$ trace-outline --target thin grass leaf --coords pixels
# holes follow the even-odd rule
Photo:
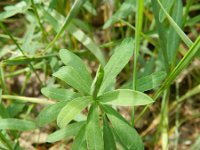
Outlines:
[[[62,61],[65,65],[73,67],[73,69],[74,69],[78,72],[81,77],[83,77],[86,82],[88,86],[91,86],[92,80],[92,78],[84,63],[79,57],[68,50],[66,49],[61,49],[59,53],[59,55]]]
[[[104,66],[106,61],[105,60],[103,53],[102,53],[100,48],[92,41],[92,39],[81,30],[74,25],[75,24],[71,24],[67,27],[67,31],[71,34],[81,43],[97,58],[100,62],[102,65],[103,66]]]
[[[78,123],[73,123],[68,125],[65,127],[50,134],[47,139],[47,142],[52,143],[59,141],[67,137],[76,136],[77,134],[80,130],[86,123],[87,122],[76,122]]]
[[[87,121],[86,132],[86,137],[87,145],[89,150],[102,150],[104,149],[104,145],[103,141],[102,132],[100,125],[98,112],[98,106],[95,104],[93,104],[90,109],[89,112]]]
[[[63,24],[59,30],[59,32],[57,33],[55,37],[49,45],[45,48],[44,52],[45,52],[51,47],[55,44],[55,43],[60,37],[65,30],[66,28],[74,17],[76,17],[76,16],[80,10],[82,6],[87,0],[76,0],[71,8],[71,9],[66,18]]]
[[[79,97],[71,101],[64,106],[58,115],[57,119],[57,123],[60,128],[63,128],[64,127],[80,113],[81,113],[81,112],[92,100],[93,99],[89,96],[85,96],[83,97]]]
[[[41,91],[42,94],[51,99],[58,101],[66,101],[71,100],[77,97],[82,96],[80,94],[76,93],[71,90],[61,88],[45,87],[46,88],[42,88]]]
[[[137,91],[126,89],[118,89],[120,90],[116,90],[105,93],[97,98],[100,103],[113,105],[126,106],[133,106],[144,105],[149,104],[154,102],[150,97],[143,93]]]
[[[112,17],[107,20],[104,25],[103,28],[104,29],[108,28],[110,26],[115,23],[120,19],[118,18],[123,19],[127,17],[127,16],[135,11],[136,11],[135,5],[133,4],[135,4],[135,0],[126,0],[120,7]]]
[[[160,2],[160,0],[157,0],[158,3],[168,19],[170,24],[172,25],[174,29],[179,35],[185,44],[189,47],[191,47],[193,43],[188,37],[181,29],[173,19],[167,12],[163,6]]]
[[[161,0],[161,2],[167,12],[169,13],[171,9],[172,8],[174,3],[175,3],[175,0]],[[160,22],[163,22],[164,21],[166,17],[165,13],[161,10],[159,12],[159,18]]]
[[[83,6],[88,12],[95,16],[97,15],[96,9],[95,9],[93,5],[90,1],[86,1]]]
[[[120,45],[116,47],[114,54],[113,54],[108,62],[104,68],[104,77],[102,85],[99,93],[101,93],[105,92],[108,87],[112,84],[116,77],[129,61],[133,54],[134,46],[134,40],[131,38],[125,38]]]
[[[25,131],[32,130],[36,128],[36,124],[35,123],[30,121],[17,119],[10,118],[8,119],[0,119],[0,129],[3,130],[7,129],[10,130]]]
[[[196,40],[195,42],[190,48],[185,55],[178,64],[172,71],[166,79],[162,85],[156,93],[154,97],[154,99],[157,99],[165,89],[167,89],[177,76],[181,73],[184,68],[186,68],[194,57],[196,55],[200,48],[200,35]]]
[[[89,94],[90,92],[90,86],[89,88],[88,84],[82,76],[80,76],[80,74],[73,68],[69,66],[64,66],[55,73],[52,75],[62,80],[68,84],[69,85],[76,89],[80,92],[85,94]]]

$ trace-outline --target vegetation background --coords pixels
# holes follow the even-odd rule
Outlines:
[[[72,89],[69,85],[51,75],[64,65],[59,54],[60,49],[67,49],[81,58],[87,66],[93,78],[94,78],[100,64],[104,66],[114,54],[118,53],[119,59],[112,63],[113,68],[118,68],[123,62],[123,56],[124,60],[128,57],[114,48],[121,44],[121,50],[131,49],[134,51],[132,56],[116,75],[115,83],[111,84],[111,89],[132,89],[145,93],[156,102],[145,106],[131,106],[127,107],[117,106],[115,108],[127,121],[132,123],[142,138],[145,148],[151,150],[167,149],[180,150],[200,150],[200,45],[200,0],[43,0],[0,0],[0,120],[0,149],[16,149],[39,150],[70,149],[73,142],[71,135],[64,135],[63,139],[56,142],[47,142],[48,136],[58,129],[55,121],[50,123],[45,122],[43,127],[36,126],[31,122],[37,122],[40,117],[40,112],[53,103],[56,97],[52,97],[45,93],[44,87],[50,87]],[[128,37],[132,37],[133,46],[126,47],[122,43]],[[53,118],[55,113],[48,112],[47,118]],[[82,113],[87,115],[87,110]]]

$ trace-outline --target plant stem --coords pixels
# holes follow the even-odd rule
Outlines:
[[[24,102],[28,102],[42,104],[52,104],[55,102],[52,101],[48,101],[50,100],[36,98],[30,97],[19,96],[7,95],[2,95],[2,99],[6,99],[17,100]]]
[[[137,4],[136,19],[136,24],[135,39],[135,44],[134,59],[133,77],[133,90],[137,90],[137,81],[136,83],[137,77],[137,67],[138,57],[140,46],[140,38],[142,26],[143,16],[144,0],[137,0]],[[132,123],[134,126],[134,106],[132,109]]]

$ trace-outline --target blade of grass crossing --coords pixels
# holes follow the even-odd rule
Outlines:
[[[189,48],[193,43],[188,37],[181,29],[173,19],[167,12],[161,3],[160,0],[157,0],[158,3],[161,8],[165,14],[168,19],[170,24],[172,25],[175,30],[179,35],[184,42]]]
[[[56,35],[52,42],[47,46],[43,52],[44,53],[55,44],[55,43],[60,37],[65,30],[66,28],[74,17],[77,15],[80,10],[82,6],[87,0],[76,0],[73,5],[64,22],[59,31]]]

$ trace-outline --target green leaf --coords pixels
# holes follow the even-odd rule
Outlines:
[[[71,24],[67,27],[67,31],[71,34],[81,43],[99,60],[102,66],[106,65],[105,64],[105,59],[103,53],[102,54],[101,50],[98,45],[94,43],[90,37],[77,27],[73,24]]]
[[[40,112],[37,118],[38,124],[41,127],[47,125],[47,124],[52,122],[55,121],[58,115],[61,110],[68,102],[69,101],[61,101],[63,102],[58,102],[58,103],[47,106]]]
[[[106,88],[114,81],[116,77],[121,71],[129,61],[133,54],[134,46],[134,40],[131,38],[127,38],[122,41],[122,42],[115,50],[115,52],[111,57],[109,61],[104,68],[104,77],[102,85],[100,89],[100,94],[104,92],[105,92]]]
[[[9,116],[9,114],[7,110],[1,102],[0,104],[0,117],[3,118],[8,118]]]
[[[163,6],[160,2],[161,1],[157,0],[157,2],[160,6],[163,11],[168,19],[170,24],[171,24],[174,29],[179,35],[184,42],[189,48],[193,43],[188,37],[181,29],[173,19],[172,17],[171,19],[171,17],[167,12]],[[153,3],[155,3],[154,1]]]
[[[175,2],[175,0],[161,0],[162,3],[168,13],[170,12],[170,10]],[[165,13],[161,10],[160,10],[159,14],[159,18],[160,22],[163,22],[164,21],[166,17]]]
[[[74,4],[73,5],[70,10],[70,11],[67,16],[63,24],[59,30],[57,34],[50,44],[46,47],[45,51],[47,50],[55,44],[55,43],[60,37],[65,30],[66,28],[74,17],[76,17],[76,16],[80,10],[82,6],[87,0],[75,0]]]
[[[137,90],[141,92],[147,91],[155,88],[159,86],[166,76],[166,72],[162,71],[158,71],[158,72],[153,73],[149,75],[139,78],[137,82]]]
[[[183,72],[183,69],[187,67],[191,61],[195,56],[198,52],[200,48],[200,35],[196,40],[195,42],[190,48],[178,64],[171,72],[163,83],[162,85],[157,91],[154,97],[154,99],[157,99],[165,89],[169,87],[171,84],[181,72],[182,70]]]
[[[41,90],[42,94],[51,99],[58,101],[66,101],[71,100],[75,98],[80,96],[80,94],[76,93],[71,90],[66,89],[62,88],[44,87],[46,88],[42,88]]]
[[[116,90],[108,92],[98,97],[98,101],[101,103],[106,104],[116,105],[123,106],[133,106],[144,105],[149,104],[155,102],[150,97],[143,93],[137,91],[126,89],[118,89],[120,90]]]
[[[104,105],[105,106],[102,106],[112,124],[112,128],[113,127],[115,132],[121,143],[123,143],[123,146],[125,146],[127,150],[143,150],[144,148],[143,143],[141,139],[136,130],[132,127],[131,126],[121,115],[112,108]]]
[[[85,94],[89,94],[90,92],[90,88],[86,82],[75,69],[69,66],[64,66],[55,73],[52,75],[62,80],[71,86],[76,89],[80,92]]]
[[[104,145],[103,141],[102,132],[100,125],[98,111],[98,106],[95,104],[93,104],[90,109],[89,111],[87,123],[86,132],[86,139],[88,147],[89,150],[102,150],[104,149]]]
[[[11,130],[26,131],[35,129],[36,127],[35,123],[30,121],[23,120],[17,119],[13,119],[14,118],[10,119],[0,119],[0,129],[4,130],[5,129]]]
[[[71,101],[64,106],[58,115],[57,119],[57,123],[60,128],[61,128],[65,127],[68,123],[80,113],[81,113],[82,110],[92,101],[92,97],[90,96],[85,96],[83,97],[79,97]]]
[[[71,147],[71,150],[86,150],[87,148],[86,138],[85,135],[86,129],[86,125],[83,125],[82,128],[81,128],[76,136],[74,141]]]
[[[79,131],[86,123],[87,122],[76,122],[78,123],[73,123],[68,125],[65,127],[61,129],[56,131],[48,136],[47,141],[48,142],[53,143],[61,140],[67,137],[74,136],[76,136]]]
[[[91,94],[92,94],[95,99],[97,95],[101,86],[103,79],[104,75],[104,71],[102,67],[100,66],[102,65],[100,65],[96,73],[95,79],[94,79],[92,84],[91,87]]]
[[[103,118],[103,132],[104,146],[104,150],[117,150],[116,145],[115,143],[113,134],[109,126],[109,124],[105,116]]]
[[[172,26],[169,27],[169,32],[167,38],[168,39],[167,42],[167,51],[170,64],[171,63],[176,60],[177,55],[176,55],[178,47],[180,43],[180,38],[178,34],[176,32]],[[181,28],[182,24],[183,9],[182,2],[181,0],[177,0],[174,5],[173,8],[172,13],[172,17],[178,26]]]
[[[24,13],[30,6],[29,4],[24,1],[22,1],[14,5],[7,6],[3,9],[6,10],[1,13],[0,14],[0,21],[2,21],[8,18],[20,13]]]
[[[120,20],[118,19],[123,19],[127,17],[129,15],[135,11],[136,11],[135,4],[135,0],[126,0],[120,7],[113,16],[106,21],[103,27],[103,29],[106,29],[107,28],[118,21]]]
[[[92,78],[85,65],[81,59],[79,57],[68,50],[66,49],[61,49],[59,53],[59,55],[62,61],[65,65],[73,67],[73,69],[75,69],[79,74],[86,82],[88,86],[91,86],[92,80]]]

